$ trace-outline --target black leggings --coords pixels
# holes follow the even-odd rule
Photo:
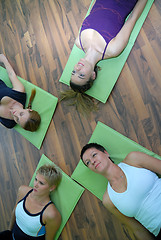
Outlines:
[[[0,233],[0,240],[13,240],[12,236],[12,232],[8,230],[5,231],[1,232]]]

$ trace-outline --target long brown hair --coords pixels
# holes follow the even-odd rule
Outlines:
[[[33,132],[37,130],[40,124],[41,120],[41,118],[38,112],[33,110],[32,110],[30,111],[29,112],[29,118],[24,127],[22,127],[26,130]],[[32,89],[31,95],[29,101],[27,108],[27,109],[31,109],[32,107],[32,103],[34,98],[36,94],[36,89]]]
[[[69,101],[69,105],[75,105],[76,109],[82,114],[86,116],[88,116],[90,112],[99,110],[98,109],[98,105],[93,98],[86,94],[85,92],[93,86],[94,81],[91,77],[84,85],[80,85],[76,84],[71,81],[70,80],[70,84],[71,90],[61,91],[60,94],[60,101],[64,100]],[[97,78],[97,73],[100,68],[99,66],[95,65],[94,71],[95,71],[96,76]]]
[[[85,116],[89,116],[89,115],[92,111],[96,111],[98,110],[98,106],[95,102],[93,98],[84,93],[76,92],[71,89],[72,90],[63,91],[65,92],[60,92],[60,101],[64,100],[68,100],[69,102],[68,106],[69,105],[70,106],[74,105],[78,111],[79,112],[83,115]]]

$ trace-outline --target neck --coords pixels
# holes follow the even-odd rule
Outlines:
[[[97,63],[97,62],[101,60],[101,54],[99,52],[94,49],[90,47],[87,51],[84,58],[85,59],[89,62],[91,62],[89,63],[93,66],[93,70],[94,68]]]
[[[34,191],[32,191],[32,193],[30,195],[32,199],[42,205],[45,205],[48,201],[49,203],[50,199],[49,194],[43,195],[38,195],[40,196],[35,195]]]
[[[13,101],[13,103],[11,103],[8,110],[9,112],[10,118],[13,119],[13,116],[11,112],[13,110],[16,108],[23,109],[23,105],[20,103],[16,101]]]
[[[16,108],[20,108],[23,109],[23,105],[20,103],[16,101],[14,101],[11,107],[13,110],[16,106]]]
[[[112,183],[119,179],[122,178],[123,178],[124,174],[124,173],[121,168],[117,165],[111,162],[110,166],[108,168],[102,175],[106,178],[107,178],[111,186],[112,185],[114,184]]]

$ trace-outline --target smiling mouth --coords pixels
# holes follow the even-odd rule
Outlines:
[[[13,111],[12,114],[14,115],[16,111]]]
[[[84,66],[85,65],[80,62],[78,62],[78,65]]]
[[[95,170],[99,165],[100,163],[99,163],[95,165]]]

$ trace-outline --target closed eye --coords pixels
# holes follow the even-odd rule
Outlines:
[[[44,185],[44,183],[40,181],[38,182],[42,185]],[[38,180],[36,176],[35,179],[36,183]]]
[[[43,185],[44,185],[44,183],[40,181],[40,184]]]
[[[20,116],[23,116],[25,114],[22,112],[20,112]]]
[[[90,160],[88,160],[85,162],[86,166],[89,166],[90,162]]]
[[[17,124],[18,122],[19,124],[19,118],[16,116],[15,116]]]

